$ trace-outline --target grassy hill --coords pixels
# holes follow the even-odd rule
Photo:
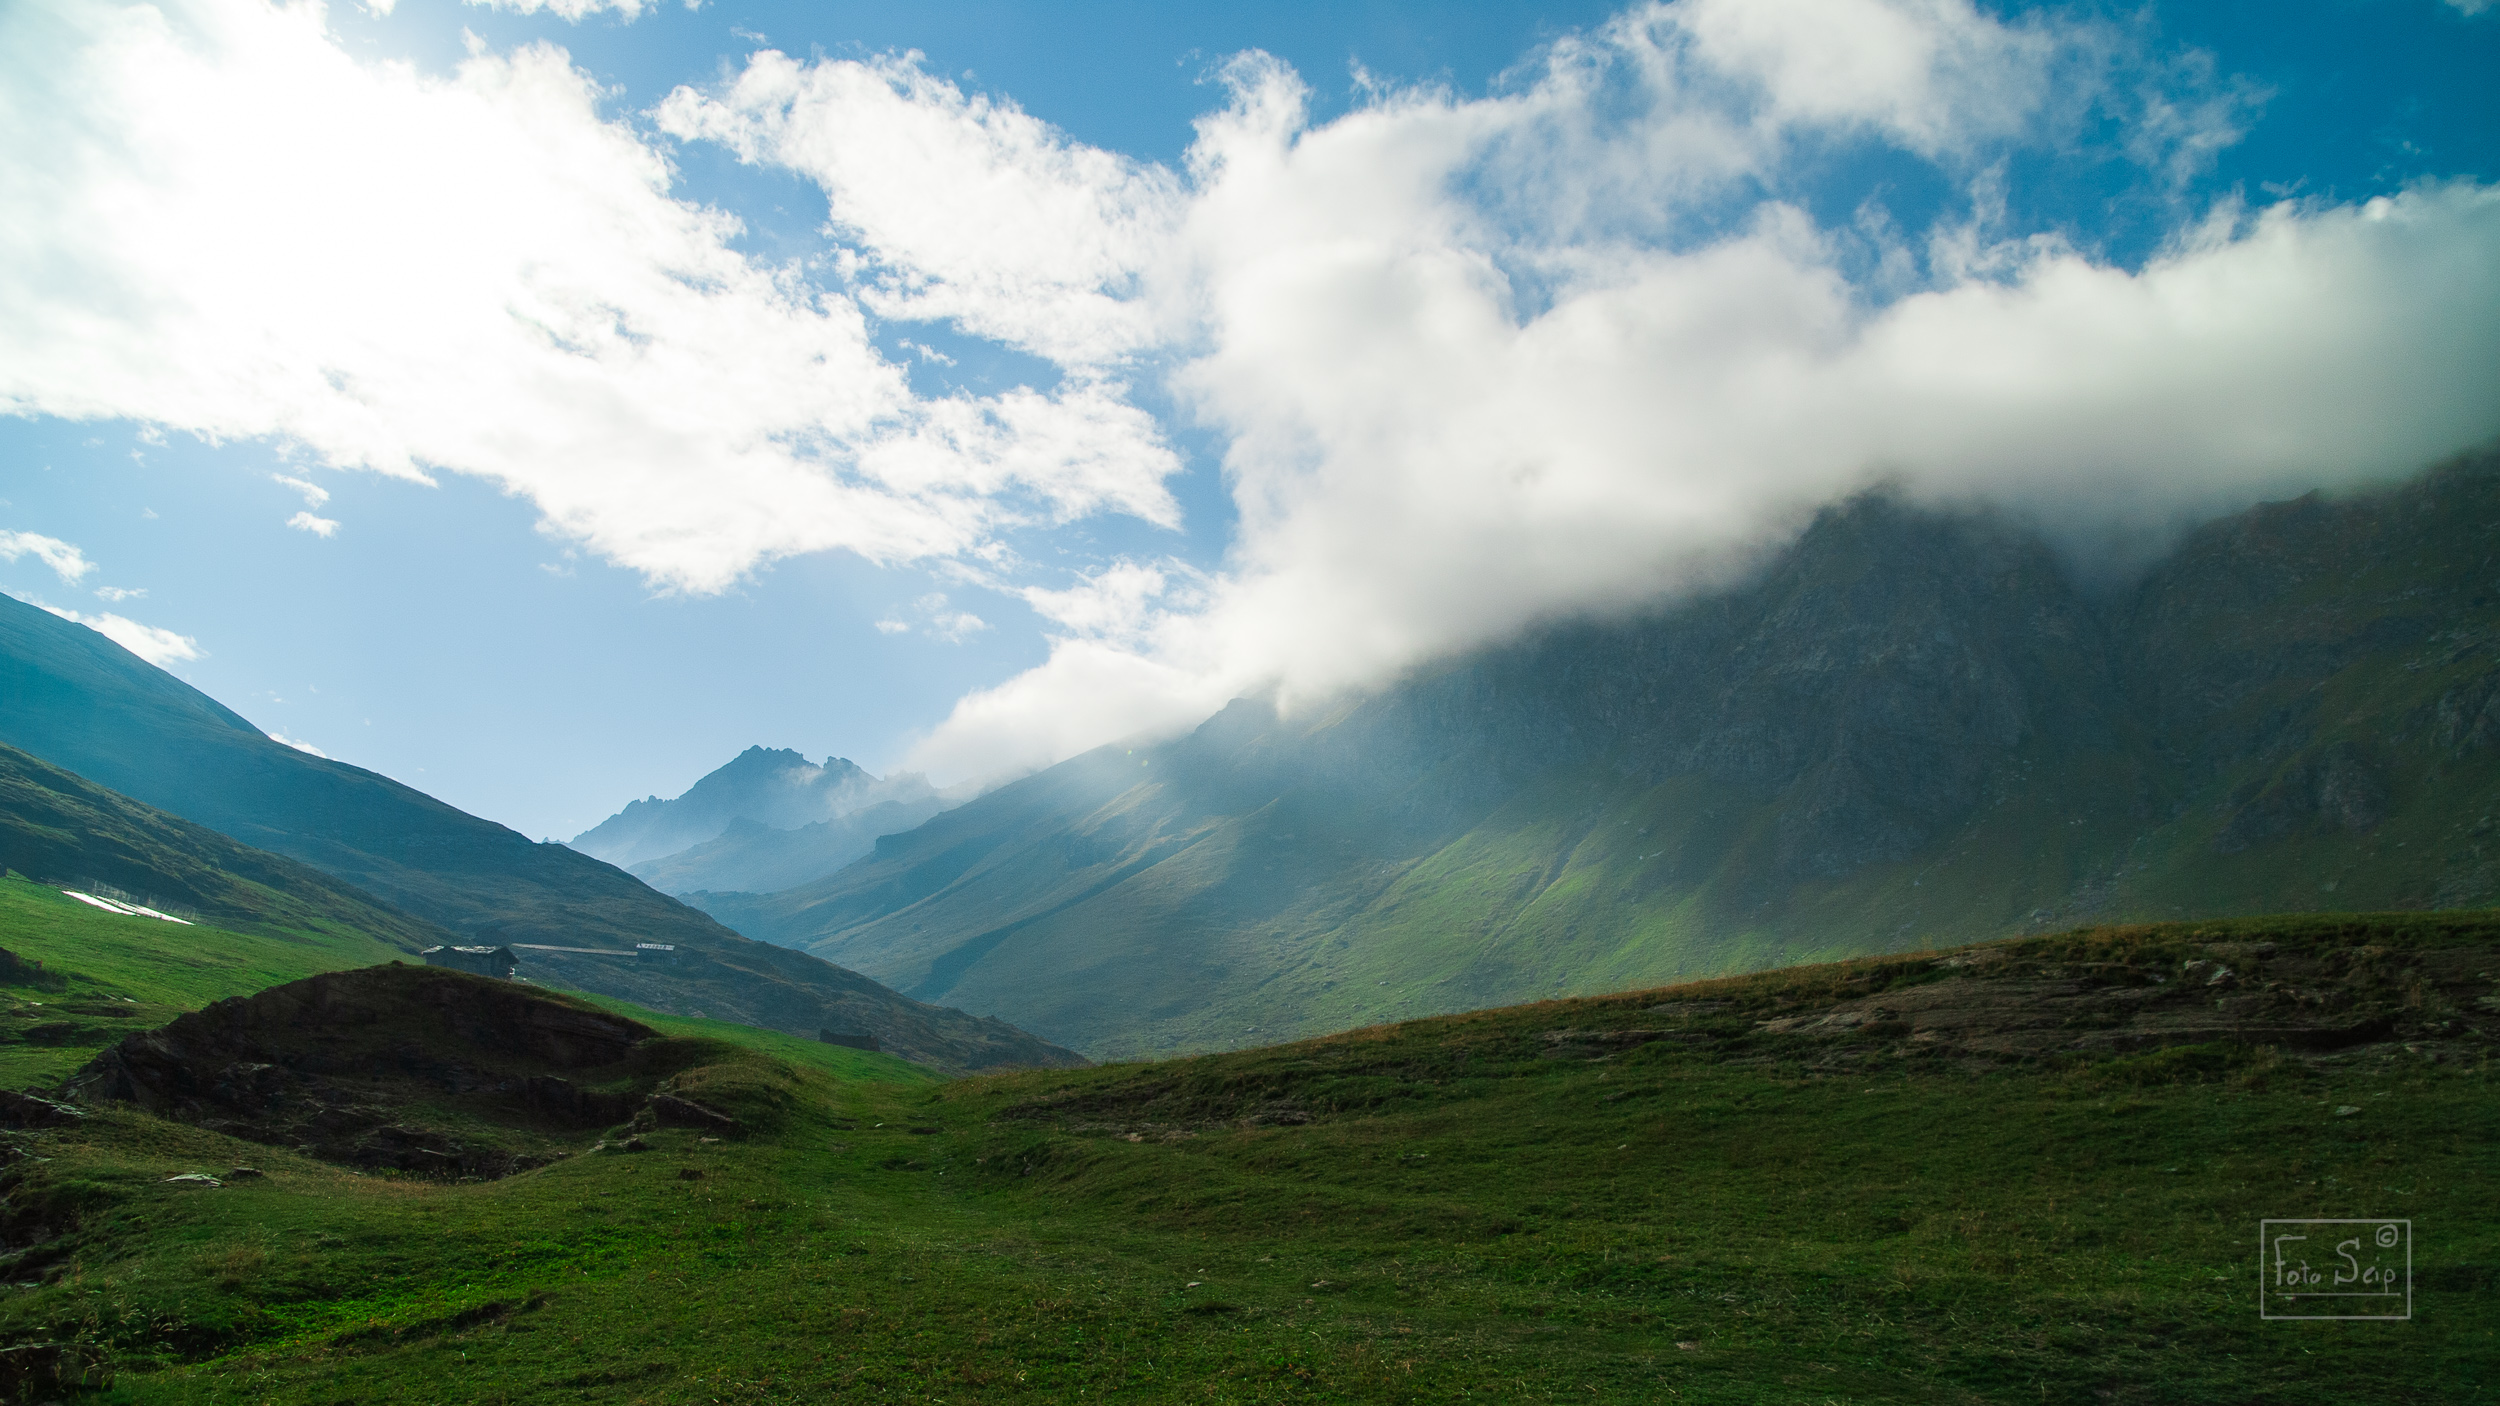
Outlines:
[[[2126,589],[2087,586],[2021,524],[1870,499],[1824,514],[1794,548],[1730,591],[1643,618],[1570,624],[1427,671],[1374,697],[1287,719],[1246,701],[1174,742],[1098,750],[945,813],[828,880],[781,893],[689,895],[739,930],[811,949],[924,998],[991,1013],[1103,1058],[1237,1046],[1380,1020],[2102,921],[2491,903],[2500,886],[2500,460],[2485,454],[2376,493],[2269,505],[2204,526]]]
[[[0,596],[0,741],[131,798],[315,869],[467,940],[617,950],[652,941],[679,948],[673,965],[555,952],[531,952],[525,974],[568,988],[596,990],[663,1011],[722,1018],[808,1036],[825,1027],[869,1033],[908,1058],[951,1069],[1079,1063],[1078,1057],[1001,1022],[903,998],[875,981],[806,954],[747,939],[606,864],[560,845],[542,845],[379,775],[278,744],[225,707],[86,628]]]
[[[1418,1021],[1285,1046],[1151,1064],[993,1075],[916,1087],[750,1062],[742,1086],[778,1111],[742,1138],[657,1128],[642,1151],[586,1153],[483,1185],[368,1174],[121,1107],[9,1135],[7,1261],[0,1332],[118,1372],[117,1400],[640,1400],[1251,1401],[2476,1402],[2500,1393],[2500,1335],[2486,1306],[2500,1275],[2500,1103],[2492,1084],[2500,1011],[2500,914],[2284,919],[2100,930]],[[2404,1324],[2261,1322],[2256,1305],[2260,1218],[2405,1216],[2414,1224],[2413,1319]],[[164,1178],[242,1164],[267,1175],[211,1189]]]

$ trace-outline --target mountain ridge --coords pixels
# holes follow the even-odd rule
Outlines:
[[[2266,505],[2198,527],[2128,590],[2088,596],[2039,535],[2003,517],[1922,509],[1877,494],[1829,511],[1746,584],[1634,620],[1571,623],[1420,671],[1384,692],[1291,720],[1240,702],[1179,740],[1099,749],[942,815],[826,880],[780,894],[695,894],[695,901],[750,934],[804,945],[916,992],[991,1011],[1104,1056],[1219,1047],[1377,1020],[2096,921],[2319,907],[2458,907],[2500,893],[2500,865],[2483,839],[2500,796],[2500,614],[2492,597],[2500,474],[2484,452],[2375,493]]]
[[[925,778],[913,772],[878,778],[844,757],[832,756],[819,766],[795,750],[758,746],[750,746],[673,798],[648,797],[634,802],[569,841],[571,847],[631,871],[674,858],[678,871],[699,872],[715,861],[687,853],[719,841],[741,821],[773,831],[790,832],[831,822],[885,802],[914,808],[941,803]],[[847,853],[817,872],[828,873],[850,857]],[[841,841],[820,834],[816,850]]]
[[[879,800],[832,818],[789,829],[778,829],[742,816],[733,820],[719,836],[675,853],[628,866],[628,871],[660,891],[677,896],[700,890],[767,891],[795,887],[827,876],[872,850],[877,837],[909,830],[949,808],[947,800],[933,794],[913,800]]]
[[[385,905],[309,866],[237,843],[218,832],[128,799],[7,744],[0,744],[0,867],[43,882],[108,884],[136,894],[152,905],[172,904],[227,929],[267,933],[311,931],[360,933],[410,953],[454,938],[449,931]]]

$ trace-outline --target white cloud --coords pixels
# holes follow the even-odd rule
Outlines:
[[[317,509],[325,505],[331,496],[328,490],[310,481],[280,474],[271,474],[272,480],[298,491],[302,496],[308,509]]]
[[[106,586],[96,588],[93,594],[108,603],[119,603],[129,600],[145,598],[148,593],[147,588],[126,588]]]
[[[92,615],[51,605],[38,599],[29,599],[30,603],[58,617],[93,629],[148,663],[160,667],[173,663],[195,660],[206,657],[195,638],[166,629],[142,624],[115,613]]]
[[[991,626],[979,616],[952,606],[949,597],[943,593],[932,593],[915,601],[915,609],[923,616],[925,634],[947,643],[960,643],[978,633],[988,630]],[[886,630],[882,622],[878,628]]]
[[[1171,328],[1156,301],[1135,296],[1175,250],[1170,239],[1183,207],[1181,183],[1172,172],[1072,141],[1010,104],[971,94],[920,68],[917,55],[807,63],[770,51],[755,55],[732,83],[715,96],[681,88],[657,109],[659,125],[679,138],[722,141],[747,161],[767,161],[803,172],[823,186],[834,223],[855,238],[865,257],[857,266],[868,308],[884,317],[952,321],[974,335],[999,340],[1074,368],[1104,367],[1160,342]]]
[[[329,754],[312,744],[286,735],[278,731],[272,731],[266,734],[271,739],[289,747],[316,757],[328,759]]]
[[[286,526],[311,533],[325,539],[334,535],[341,523],[336,520],[319,517],[308,511],[299,511],[287,520]]]
[[[1687,0],[1687,4],[1646,6],[1629,25],[1671,27],[1691,39],[1692,56],[1710,70],[1757,85],[1775,120],[1784,126],[1864,123],[1881,128],[1912,151],[1931,154],[2018,130],[2049,100],[2049,79],[2078,46],[2072,33],[2062,34],[2040,21],[2008,26],[1979,13],[1965,0]]]
[[[2444,0],[2447,4],[2461,13],[2468,16],[2478,15],[2491,8],[2500,0]]]
[[[24,556],[31,555],[54,572],[64,584],[74,585],[95,569],[94,564],[86,559],[77,547],[59,539],[35,533],[0,530],[0,561],[14,562]]]
[[[576,23],[595,13],[612,12],[629,24],[648,10],[657,8],[657,0],[464,0],[469,5],[527,15],[543,12]],[[698,1],[687,5],[688,10],[696,9]]]
[[[1155,602],[1165,596],[1170,580],[1164,568],[1123,560],[1081,578],[1075,586],[1060,591],[1030,586],[1019,593],[1034,611],[1078,638],[1134,642],[1140,640],[1155,617]]]
[[[931,618],[929,632],[932,636],[949,643],[961,643],[973,635],[992,628],[989,624],[978,616],[967,612],[957,611],[936,615]]]
[[[553,47],[474,55],[449,81],[353,60],[328,36],[319,7],[274,8],[254,0],[173,0],[157,6],[41,0],[0,9],[0,122],[17,135],[0,161],[0,207],[42,214],[0,225],[0,412],[130,419],[219,439],[266,436],[303,446],[320,464],[423,479],[436,470],[479,475],[537,503],[546,529],[677,590],[717,591],[774,556],[843,548],[885,563],[974,552],[1004,530],[1110,510],[1171,522],[1176,510],[1162,483],[1179,462],[1106,369],[1053,387],[923,400],[871,343],[858,305],[812,286],[801,269],[759,266],[733,250],[734,218],[671,198],[668,162],[628,126],[600,118],[596,85]]]

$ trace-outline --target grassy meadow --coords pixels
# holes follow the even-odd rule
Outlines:
[[[454,1185],[346,1170],[120,1109],[71,1128],[11,1135],[28,1154],[6,1172],[11,1245],[30,1219],[77,1229],[0,1265],[0,1341],[80,1341],[118,1366],[104,1399],[137,1402],[1450,1402],[2474,1402],[2500,1393],[2500,1109],[2487,1042],[2468,1024],[2417,1048],[2386,1042],[2311,1057],[2226,1042],[2123,1055],[2000,1060],[1766,1035],[1758,1017],[1915,974],[1899,961],[1763,974],[1680,989],[1437,1018],[1274,1048],[1147,1064],[916,1082],[729,1045],[686,1086],[748,1120],[748,1134],[715,1142],[672,1129],[493,1183]],[[2414,1318],[2400,1323],[2261,1322],[2255,1301],[2261,1217],[2408,1216],[2415,1223]],[[2402,1000],[2407,946],[2491,945],[2499,923],[2373,928],[2362,947]],[[2175,972],[2199,937],[2072,939],[2070,958]],[[164,1178],[241,1166],[266,1174],[211,1189]],[[2264,924],[2205,928],[2243,944]]]

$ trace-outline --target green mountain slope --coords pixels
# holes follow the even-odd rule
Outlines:
[[[737,1136],[681,1126],[481,1185],[353,1174],[329,1161],[109,1103],[0,1136],[28,1153],[0,1169],[0,1334],[14,1344],[12,1394],[58,1396],[59,1366],[117,1375],[114,1399],[138,1402],[538,1401],[1359,1402],[2270,1402],[2488,1402],[2500,1395],[2500,1350],[2486,1305],[2500,1262],[2500,1101],[2492,1084],[2500,915],[2481,913],[2106,930],[1421,1021],[1276,1048],[1080,1071],[1033,1071],[917,1086],[819,1078],[751,1059],[707,1078],[757,1114]],[[2255,1242],[2264,1217],[2406,1217],[2413,1225],[2409,1322],[2265,1322]],[[170,1176],[260,1171],[214,1188]]]
[[[1738,588],[1648,618],[1567,625],[1436,669],[1325,715],[1282,719],[1248,701],[1169,744],[1100,750],[948,812],[828,880],[778,894],[693,896],[740,931],[820,952],[918,995],[994,1014],[1101,1056],[1245,1044],[1378,1020],[2108,919],[2484,903],[2500,892],[2500,590],[2500,466],[2486,454],[2381,493],[2271,505],[2205,526],[2123,592],[2083,591],[2046,544],[2016,523],[1868,499],[1825,513],[1793,548]]]
[[[136,802],[7,745],[0,745],[0,868],[60,886],[108,885],[135,895],[151,907],[179,907],[184,915],[233,931],[367,939],[407,953],[455,939],[442,928],[392,909],[308,866],[235,842],[222,834]]]
[[[825,1027],[876,1034],[887,1049],[943,1069],[1072,1063],[1076,1057],[1000,1022],[905,999],[872,980],[803,953],[748,940],[602,862],[559,845],[543,845],[371,772],[300,752],[268,738],[234,713],[94,632],[0,596],[0,740],[107,788],[310,866],[470,940],[626,951],[641,942],[674,944],[680,959],[668,965],[558,952],[532,952],[524,973],[552,984],[615,995],[663,1011],[710,1016],[812,1036]]]

